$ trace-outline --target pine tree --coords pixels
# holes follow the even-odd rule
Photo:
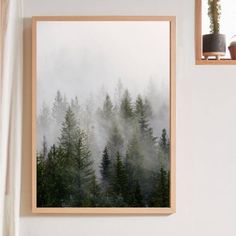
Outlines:
[[[110,168],[111,162],[109,158],[107,147],[106,146],[103,152],[102,161],[100,168],[101,168],[100,173],[101,171],[102,181],[105,183],[107,183],[109,179],[111,172],[110,174],[111,169]]]
[[[128,120],[132,118],[133,116],[133,111],[131,102],[131,98],[128,90],[125,90],[121,103],[120,108],[121,117],[126,120]]]
[[[46,159],[46,157],[48,153],[48,147],[47,143],[46,138],[47,137],[43,136],[43,143],[42,154],[44,159]]]
[[[159,172],[156,177],[155,180],[154,188],[151,201],[151,206],[156,207],[169,207],[170,203],[170,198],[169,177],[169,173],[161,167]]]
[[[169,160],[169,142],[166,131],[164,128],[162,131],[162,134],[159,140],[158,145],[159,143],[158,150],[158,158],[159,162],[164,169],[167,170],[168,170],[170,165]]]
[[[61,207],[65,201],[68,196],[67,185],[70,181],[67,181],[67,174],[63,175],[63,168],[64,164],[63,163],[64,159],[63,154],[54,144],[50,149],[46,159],[43,160],[43,164],[38,162],[37,169],[37,185],[39,188],[37,192],[38,196],[37,203],[47,207]],[[43,203],[41,202],[43,198]]]
[[[75,116],[71,108],[69,107],[66,113],[64,122],[62,123],[61,136],[59,137],[59,141],[60,145],[64,151],[67,156],[72,160],[71,156],[75,155],[75,145],[80,134],[80,133]]]
[[[139,95],[137,98],[135,105],[135,113],[139,123],[142,134],[145,135],[147,131],[149,128],[148,121],[146,116],[145,105],[144,105],[142,97]]]
[[[111,128],[110,127],[109,133],[107,145],[107,148],[110,159],[113,164],[115,160],[117,152],[122,153],[123,151],[124,145],[124,141],[116,124],[114,122]]]
[[[161,148],[163,151],[163,152],[168,153],[169,149],[169,141],[167,135],[166,129],[163,129],[162,132],[162,134],[160,138],[159,144]]]
[[[143,168],[143,164],[144,158],[141,145],[141,142],[137,134],[135,132],[129,142],[127,149],[127,162],[135,168],[136,172],[137,176],[138,175],[139,169],[142,168]]]
[[[73,199],[72,201],[74,206],[79,207],[79,206],[83,206],[84,199],[86,198],[86,188],[87,190],[90,184],[94,173],[93,168],[93,163],[91,159],[91,154],[89,149],[87,145],[86,136],[83,132],[80,132],[80,133],[75,146],[76,150],[74,158],[75,164],[74,162],[75,181],[75,185],[73,191]]]
[[[37,205],[38,207],[42,207],[46,205],[47,201],[46,196],[46,190],[45,186],[46,182],[45,175],[45,160],[44,155],[40,154],[38,154],[37,157]]]
[[[68,105],[66,101],[66,99],[65,97],[63,98],[60,91],[57,91],[57,92],[54,102],[52,110],[52,115],[55,120],[59,125],[63,122],[67,109]]]
[[[143,197],[141,192],[141,188],[139,183],[140,182],[136,181],[134,191],[134,200],[132,202],[132,206],[135,207],[142,207],[144,206],[144,202]]]
[[[112,190],[115,195],[116,196],[121,197],[123,202],[125,203],[127,196],[127,191],[128,183],[127,174],[123,163],[119,152],[117,152],[116,157],[116,161],[113,175]]]
[[[111,101],[110,97],[107,93],[103,106],[103,111],[102,109],[103,118],[106,119],[110,119],[112,117],[113,109],[113,105]]]
[[[129,142],[126,155],[126,167],[128,178],[128,184],[129,198],[128,196],[129,201],[129,205],[134,207],[137,206],[144,206],[144,197],[142,193],[142,192],[145,193],[147,184],[149,185],[146,180],[145,171],[144,164],[145,166],[145,160],[144,156],[143,156],[145,152],[143,152],[140,141],[136,133],[134,133],[132,138]]]
[[[92,177],[90,185],[88,187],[88,195],[84,198],[86,198],[83,203],[83,206],[94,207],[100,207],[102,204],[102,200],[101,189],[97,181],[95,174],[93,174]]]
[[[156,142],[157,138],[153,136],[153,130],[149,125],[149,121],[148,116],[150,116],[152,114],[151,107],[147,99],[146,100],[144,104],[142,97],[139,95],[137,98],[135,105],[135,112],[137,119],[138,117],[138,122],[140,126],[141,134],[147,138],[151,141]]]
[[[148,109],[143,102],[141,95],[140,97],[139,95],[136,101],[136,107],[135,111],[137,118],[138,116],[138,121],[140,129],[142,140],[143,143],[145,148],[146,154],[150,159],[154,160],[157,154],[157,136],[156,138],[153,134],[153,129],[149,126],[149,122],[147,112]]]
[[[59,145],[63,152],[64,160],[62,173],[64,173],[64,177],[68,180],[67,187],[69,195],[64,204],[71,206],[82,206],[86,196],[86,190],[88,187],[91,180],[93,174],[92,165],[93,164],[90,158],[90,151],[87,145],[87,138],[85,134],[79,128],[74,115],[70,107],[69,107],[66,113],[65,120],[62,127],[61,134],[59,141]]]

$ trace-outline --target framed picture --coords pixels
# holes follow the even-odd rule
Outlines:
[[[175,212],[175,33],[175,17],[163,16],[77,16],[75,17],[33,17],[32,22],[32,176],[32,209],[34,213],[67,213],[90,214],[170,214]]]

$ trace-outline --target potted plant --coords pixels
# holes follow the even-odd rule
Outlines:
[[[207,60],[209,56],[215,56],[218,61],[221,57],[219,56],[224,56],[226,51],[226,39],[224,34],[220,34],[220,25],[221,7],[220,0],[208,0],[208,14],[210,21],[210,34],[203,35],[203,55]]]
[[[230,52],[231,56],[232,61],[233,60],[236,60],[236,36],[235,34],[232,38],[234,39],[232,40],[229,47],[228,48]]]

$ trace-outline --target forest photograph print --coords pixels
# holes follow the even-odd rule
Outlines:
[[[169,21],[105,20],[76,20],[72,21],[64,20],[37,20],[35,24],[35,131],[35,148],[34,152],[35,174],[35,208],[171,208],[171,203],[171,92],[171,34]]]

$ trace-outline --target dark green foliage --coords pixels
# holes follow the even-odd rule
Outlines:
[[[60,144],[63,150],[64,150],[64,154],[66,159],[67,170],[69,170],[72,176],[72,183],[73,183],[71,191],[70,190],[71,195],[69,200],[73,205],[78,206],[83,206],[83,200],[86,195],[86,190],[88,187],[90,182],[93,175],[92,162],[90,159],[90,152],[86,143],[86,136],[78,127],[73,113],[70,107],[67,112],[63,126],[61,135],[60,139]]]
[[[109,158],[107,147],[106,146],[103,152],[102,161],[100,168],[101,168],[101,172],[102,180],[105,182],[107,182],[109,179],[111,172],[110,174],[111,170],[111,162]]]
[[[46,124],[52,114],[54,124],[58,129],[58,138],[54,145],[48,145],[49,141],[43,136],[41,136],[42,144],[40,145],[41,149],[37,155],[37,201],[38,207],[169,207],[169,167],[168,163],[169,153],[169,141],[166,129],[163,129],[159,140],[154,136],[152,127],[153,115],[152,108],[148,99],[144,99],[139,95],[136,100],[132,102],[128,89],[124,91],[120,83],[115,95],[117,98],[113,103],[109,95],[107,94],[103,103],[98,109],[100,111],[96,113],[98,119],[97,123],[91,120],[95,112],[89,105],[85,108],[88,110],[81,109],[77,97],[71,100],[70,106],[58,91],[53,105],[52,112],[45,108],[42,121]],[[102,140],[98,151],[97,142],[97,134]]]
[[[170,200],[169,195],[170,197],[169,180],[169,173],[161,167],[160,171],[157,175],[154,181],[154,188],[151,200],[151,206],[156,207],[169,207],[170,205]]]
[[[46,198],[47,190],[45,185],[46,181],[45,176],[45,163],[44,156],[42,155],[37,155],[37,204],[40,206],[45,206],[46,202]]]
[[[102,202],[101,189],[98,182],[97,181],[96,176],[93,174],[91,182],[89,186],[88,187],[88,191],[87,202],[84,202],[84,206],[93,207],[100,207],[102,206]]]
[[[65,116],[65,120],[62,125],[61,134],[60,138],[59,136],[59,141],[60,145],[64,152],[68,157],[73,156],[75,153],[75,144],[76,144],[79,137],[80,137],[80,133],[77,124],[77,120],[76,122],[75,116],[70,107],[69,107],[67,111]],[[73,159],[71,158],[70,158],[71,160]]]
[[[149,124],[148,116],[151,116],[152,113],[150,105],[147,101],[144,104],[142,97],[139,95],[137,98],[135,105],[135,113],[138,120],[140,126],[141,134],[148,139],[149,139],[150,142],[156,142],[156,140],[157,138],[153,136],[153,131]]]
[[[144,206],[144,202],[143,197],[141,193],[141,189],[140,185],[138,181],[136,181],[134,191],[134,197],[132,202],[131,203],[132,206],[135,207],[140,207]]]
[[[37,192],[38,206],[43,206],[45,207],[50,206],[54,207],[58,206],[62,206],[68,192],[68,187],[65,183],[65,179],[63,178],[63,172],[61,172],[61,167],[64,165],[63,160],[63,156],[61,152],[53,145],[50,150],[48,154],[46,159],[39,155],[38,157],[37,174],[37,180],[38,178],[37,184],[38,190]],[[65,174],[65,178],[69,178],[70,177]]]
[[[142,134],[145,135],[146,131],[147,133],[148,127],[148,123],[146,115],[145,105],[144,104],[141,96],[139,95],[136,101],[135,106],[135,113],[139,123]]]
[[[124,202],[127,195],[127,193],[128,181],[126,172],[125,167],[123,163],[119,152],[117,152],[116,159],[116,160],[113,177],[112,188],[112,189],[116,196],[122,197]]]
[[[46,190],[46,196],[43,198],[38,195],[38,204],[43,204],[46,206],[52,206],[56,207],[63,206],[82,206],[86,200],[88,195],[87,190],[90,185],[93,175],[92,163],[90,159],[90,152],[86,144],[86,136],[78,127],[75,119],[74,114],[70,108],[68,108],[62,128],[58,146],[53,145],[50,150],[46,159],[45,158],[43,163],[40,155],[38,159],[40,163],[38,173],[40,177],[43,169],[43,181],[42,179],[43,185]],[[41,179],[38,183],[42,186]]]
[[[161,137],[159,143],[159,144],[162,150],[166,153],[168,152],[169,148],[169,143],[166,131],[166,129],[164,129],[163,128]]]

